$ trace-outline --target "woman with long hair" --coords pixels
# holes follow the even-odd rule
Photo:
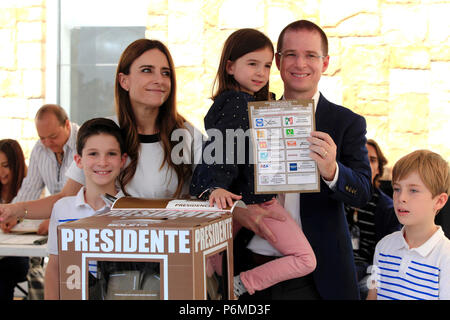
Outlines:
[[[126,144],[126,152],[129,158],[125,168],[119,177],[119,181],[121,188],[125,194],[137,197],[150,198],[175,198],[188,195],[190,179],[192,172],[193,155],[201,155],[201,142],[193,151],[192,136],[201,134],[178,113],[176,107],[176,81],[174,64],[169,51],[165,45],[158,40],[140,39],[130,44],[121,55],[117,69],[115,81],[115,103],[117,121],[122,131]],[[8,219],[22,217],[26,214],[28,218],[40,219],[49,217],[53,204],[60,198],[77,194],[84,182],[83,172],[73,163],[66,173],[68,180],[60,193],[39,200],[12,204],[7,206],[0,205],[0,221]],[[175,158],[171,156],[178,141],[172,141],[172,134],[178,130],[191,136],[183,136],[183,148],[184,154],[177,153]]]
[[[0,199],[1,203],[10,203],[17,194],[22,184],[22,182],[27,172],[24,155],[19,143],[15,140],[11,139],[0,140]],[[0,257],[0,300],[12,300],[14,292],[15,285],[20,282],[25,281],[29,266],[29,257]]]

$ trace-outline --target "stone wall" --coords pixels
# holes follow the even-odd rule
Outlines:
[[[434,0],[300,0],[231,0],[211,1],[153,0],[149,9],[147,37],[160,39],[168,45],[174,56],[179,84],[179,107],[181,112],[202,129],[202,118],[210,106],[211,87],[224,41],[229,34],[239,28],[252,27],[266,33],[275,44],[282,28],[290,22],[299,19],[308,19],[323,27],[329,38],[330,46],[330,65],[321,82],[321,88],[329,94],[333,100],[365,116],[368,128],[367,137],[378,141],[389,160],[389,168],[404,154],[419,148],[428,148],[440,153],[450,161],[449,133],[450,99],[450,21],[447,16],[450,11],[450,2]],[[280,96],[282,92],[282,84],[274,63],[271,79],[271,90]]]
[[[196,0],[151,0],[149,4],[146,37],[159,39],[167,44],[173,55],[177,69],[179,111],[200,128],[203,128],[202,120],[211,104],[209,99],[223,43],[231,32],[244,27],[252,27],[266,33],[276,45],[278,34],[285,25],[297,19],[308,19],[322,26],[330,38],[330,66],[320,82],[321,89],[327,92],[327,97],[365,116],[368,126],[368,137],[378,141],[389,160],[390,167],[403,155],[418,148],[428,148],[440,153],[450,161],[450,155],[448,122],[450,118],[450,22],[448,16],[450,1],[424,0],[222,0],[215,1]],[[1,0],[0,8],[0,138],[11,137],[20,140],[27,155],[36,135],[32,119],[36,110],[44,102],[45,50],[45,0]],[[282,92],[282,83],[274,63],[271,79],[271,90],[280,96]]]
[[[45,77],[45,0],[1,0],[0,5],[0,139],[11,138],[19,141],[27,158],[37,138],[34,122],[34,116],[38,108],[44,103],[45,87],[44,81]]]

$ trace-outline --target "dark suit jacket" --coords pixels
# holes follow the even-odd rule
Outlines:
[[[371,171],[366,148],[366,123],[364,118],[343,107],[327,101],[324,96],[320,94],[315,117],[316,121],[316,130],[328,133],[338,148],[336,159],[340,170],[334,192],[321,179],[321,191],[317,193],[305,193],[300,195],[300,211],[302,228],[315,253],[318,265],[313,273],[314,280],[319,293],[323,299],[358,299],[359,295],[355,273],[352,248],[343,202],[356,207],[363,207],[371,197]]]
[[[329,134],[337,146],[337,154],[336,158],[339,168],[338,180],[333,192],[321,178],[320,193],[306,193],[300,194],[300,212],[302,228],[314,251],[317,261],[317,266],[313,274],[314,281],[320,296],[324,299],[359,299],[359,293],[356,276],[350,235],[343,204],[344,202],[355,207],[363,207],[369,200],[372,194],[371,171],[366,148],[366,123],[364,118],[348,109],[330,102],[321,94],[319,99],[315,116],[316,122],[316,130],[324,132]],[[254,234],[249,230],[242,228],[236,237],[234,243],[235,274],[248,268],[248,262],[242,252]]]

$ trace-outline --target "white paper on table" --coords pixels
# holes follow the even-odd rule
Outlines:
[[[35,233],[38,231],[39,225],[45,220],[25,219],[23,221],[15,225],[11,230],[11,232],[24,233]]]
[[[0,244],[22,245],[26,245],[35,244],[35,241],[39,241],[45,239],[46,237],[47,236],[37,235],[33,235],[11,234],[6,234],[2,232],[0,234]]]

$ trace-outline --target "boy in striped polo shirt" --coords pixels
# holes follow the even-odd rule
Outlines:
[[[389,300],[408,299],[414,300],[445,299],[450,299],[450,240],[446,238],[440,226],[434,225],[435,216],[445,204],[448,198],[450,183],[449,168],[448,164],[439,154],[426,150],[417,150],[403,157],[395,164],[392,174],[394,209],[400,223],[404,226],[401,231],[395,232],[383,238],[376,246],[374,257],[374,265],[371,278],[375,281],[367,285],[371,288],[367,299]]]
[[[84,123],[79,130],[77,140],[77,154],[73,157],[79,168],[83,169],[86,183],[76,196],[66,197],[57,201],[53,208],[50,220],[48,245],[49,259],[46,269],[44,295],[45,299],[59,299],[59,284],[57,226],[62,223],[76,220],[109,211],[110,207],[104,200],[102,196],[106,193],[119,197],[124,195],[118,191],[116,185],[116,179],[125,164],[126,158],[124,142],[120,129],[113,120],[102,118],[95,118]]]

